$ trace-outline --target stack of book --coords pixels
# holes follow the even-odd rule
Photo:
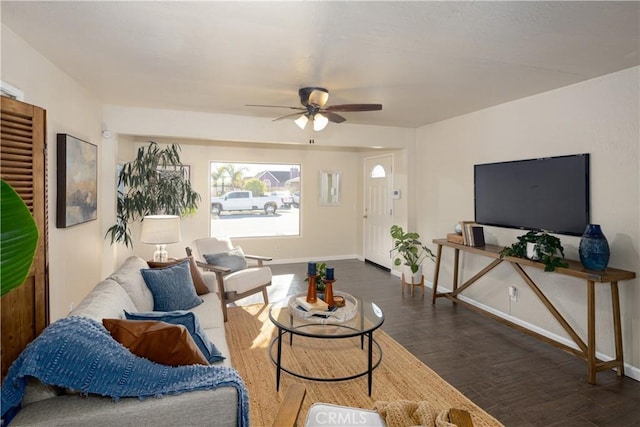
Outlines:
[[[485,246],[483,227],[472,221],[461,221],[460,225],[462,232],[462,244],[476,247]]]

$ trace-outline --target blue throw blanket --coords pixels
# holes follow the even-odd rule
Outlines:
[[[11,414],[5,415],[11,408],[13,413],[19,407],[25,390],[26,376],[35,377],[45,384],[77,390],[86,395],[90,393],[112,397],[115,401],[122,397],[158,397],[165,395],[221,387],[235,387],[238,392],[238,426],[249,427],[249,405],[246,387],[235,369],[226,367],[194,365],[173,367],[158,364],[136,356],[114,339],[102,324],[84,317],[68,317],[57,321],[45,329],[42,334],[25,349],[12,365],[2,385],[1,408],[6,423]]]

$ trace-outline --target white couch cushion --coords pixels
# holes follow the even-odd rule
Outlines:
[[[96,285],[92,290],[81,302],[78,306],[71,311],[70,316],[81,316],[90,318],[100,322],[105,318],[124,318],[124,310],[131,311],[137,311],[136,307],[126,290],[118,283],[111,279],[105,279]]]
[[[224,322],[222,314],[221,302],[217,294],[212,292],[211,293],[199,296],[203,299],[203,303],[189,310],[197,316],[201,327],[205,329],[222,326]]]
[[[147,262],[141,258],[136,256],[130,256],[109,278],[116,281],[124,288],[131,298],[137,309],[136,311],[152,311],[154,308],[154,301],[153,296],[146,284],[140,270],[149,268]]]

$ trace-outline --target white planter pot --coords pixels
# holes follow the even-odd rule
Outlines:
[[[405,281],[409,283],[418,284],[420,284],[422,279],[423,274],[422,265],[419,265],[417,270],[416,273],[412,273],[411,268],[407,266],[403,266],[403,273],[405,277]]]
[[[535,261],[540,259],[539,253],[536,247],[536,244],[532,242],[527,242],[526,249],[526,254],[527,258]]]

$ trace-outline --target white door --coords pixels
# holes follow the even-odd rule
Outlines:
[[[386,268],[391,268],[391,261],[389,252],[392,242],[390,235],[390,230],[393,218],[391,194],[392,190],[392,170],[393,158],[391,154],[382,156],[371,157],[364,160],[364,212],[363,216],[364,244],[364,259]]]

